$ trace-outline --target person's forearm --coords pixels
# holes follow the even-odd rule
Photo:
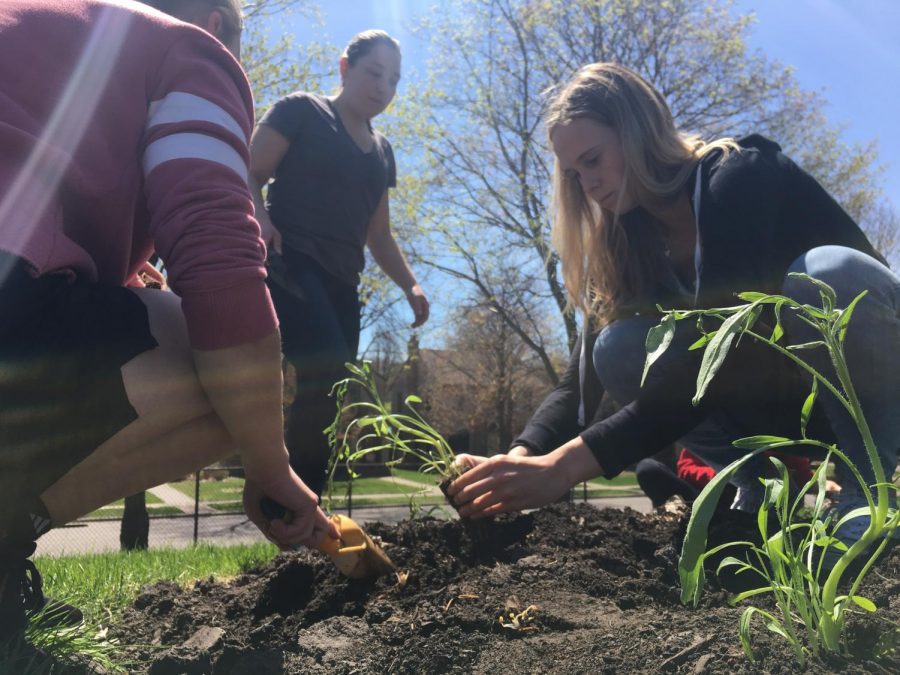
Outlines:
[[[280,336],[277,330],[258,342],[212,351],[193,351],[198,377],[214,410],[220,418],[241,454],[247,476],[261,484],[276,479],[287,471],[288,459],[283,440],[282,377],[280,345]]]
[[[590,449],[579,436],[561,446],[549,454],[548,458],[556,464],[569,486],[574,486],[585,481],[605,475],[603,469],[597,461]]]
[[[261,228],[272,227],[272,223],[265,206],[265,201],[262,192],[262,186],[266,181],[262,181],[251,173],[248,177],[248,185],[252,198],[255,210],[255,217]]]
[[[409,292],[417,283],[416,278],[407,263],[396,241],[391,232],[387,231],[369,237],[368,246],[374,260],[390,279],[405,292]]]

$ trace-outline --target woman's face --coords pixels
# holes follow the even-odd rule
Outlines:
[[[578,181],[585,195],[603,208],[618,214],[626,213],[637,205],[624,186],[625,166],[621,141],[615,129],[587,118],[579,118],[554,128],[550,137],[559,168],[567,180]]]
[[[401,60],[399,51],[392,46],[384,43],[378,43],[352,65],[347,65],[342,69],[344,93],[354,102],[354,107],[369,120],[381,113],[392,102],[401,74]]]

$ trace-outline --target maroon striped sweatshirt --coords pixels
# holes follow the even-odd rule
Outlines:
[[[248,144],[253,118],[252,97],[243,70],[227,50],[206,32],[128,0],[4,0],[0,5],[0,249],[27,259],[36,275],[61,274],[111,284],[128,285],[154,249],[166,262],[169,285],[181,298],[192,344],[197,349],[218,349],[254,341],[271,333],[278,325],[265,284],[265,253],[247,184]]]

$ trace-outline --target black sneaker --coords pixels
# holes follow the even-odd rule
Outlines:
[[[21,635],[28,623],[27,612],[32,611],[44,605],[45,601],[42,591],[42,582],[41,577],[35,566],[28,558],[34,551],[35,547],[34,543],[22,548],[12,546],[6,541],[0,539],[0,642]]]

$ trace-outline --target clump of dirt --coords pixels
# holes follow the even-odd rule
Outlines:
[[[786,644],[760,626],[755,632],[759,661],[753,665],[744,656],[736,633],[742,607],[728,607],[724,591],[708,593],[700,609],[684,608],[679,601],[677,559],[684,516],[597,509],[587,505],[556,505],[536,512],[479,523],[428,519],[368,527],[408,578],[401,584],[394,576],[364,582],[341,577],[326,557],[309,552],[285,554],[227,584],[203,581],[186,590],[166,581],[146,588],[113,632],[126,647],[135,672],[236,674],[301,673],[586,673],[654,672],[709,673],[800,672]],[[900,672],[896,623],[900,617],[900,549],[880,563],[861,592],[882,607],[876,619],[856,620],[850,630],[854,654],[847,658],[809,661],[807,672]]]

